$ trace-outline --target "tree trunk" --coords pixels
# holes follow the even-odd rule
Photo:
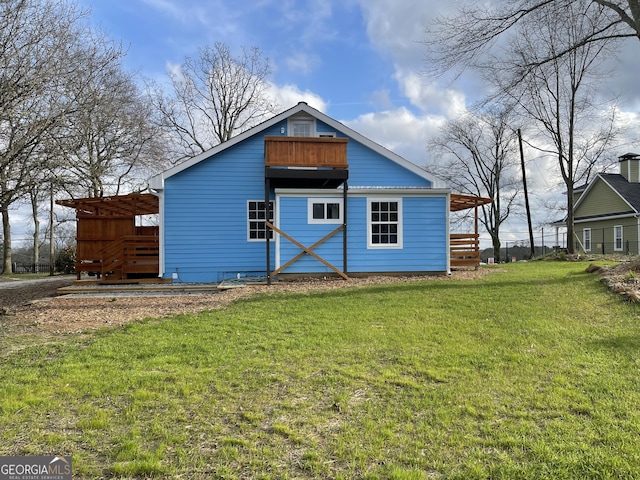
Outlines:
[[[38,207],[36,199],[32,196],[32,215],[34,224],[33,245],[33,254],[34,274],[38,264],[39,264],[39,243],[40,225],[39,221],[37,217],[38,213]]]
[[[492,236],[492,242],[494,253],[494,259],[495,263],[501,263],[501,243],[499,237],[499,236],[490,235]]]
[[[573,192],[573,188],[569,188],[567,192],[567,220],[566,224],[567,228],[567,251],[570,255],[575,253],[575,244],[576,242],[574,224],[574,215]]]
[[[11,230],[10,225],[8,208],[2,208],[2,214],[3,236],[4,241],[3,246],[3,258],[4,258],[2,275],[10,275],[12,272],[12,263],[11,240]]]

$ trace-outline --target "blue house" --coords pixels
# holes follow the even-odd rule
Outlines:
[[[346,278],[352,275],[405,273],[450,272],[453,257],[460,264],[476,264],[477,232],[460,240],[449,233],[449,211],[472,207],[489,200],[452,194],[441,181],[415,165],[303,102],[294,107],[214,148],[151,178],[148,186],[159,197],[159,276],[185,282],[218,282],[225,279],[266,274],[269,279],[287,275],[336,275]],[[456,254],[456,242],[462,245]]]

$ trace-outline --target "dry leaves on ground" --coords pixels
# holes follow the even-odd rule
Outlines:
[[[203,311],[222,308],[237,300],[261,293],[318,291],[384,283],[411,282],[428,280],[441,281],[478,278],[496,270],[492,269],[480,269],[476,271],[454,271],[452,275],[434,276],[351,278],[347,280],[331,278],[281,282],[277,282],[270,286],[260,285],[253,285],[205,294],[189,293],[154,295],[140,295],[120,296],[116,294],[71,296],[61,296],[53,298],[45,298],[12,307],[9,315],[0,315],[0,327],[5,333],[66,334],[125,324],[129,322],[149,318],[160,318],[176,314],[195,313]]]

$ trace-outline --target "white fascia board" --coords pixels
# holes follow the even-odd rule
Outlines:
[[[610,215],[603,215],[595,217],[592,217],[584,219],[574,220],[574,224],[585,223],[590,223],[604,221],[615,220],[627,218],[634,218],[638,217],[638,213],[626,213],[628,214]]]
[[[395,188],[391,187],[387,188],[371,187],[359,187],[357,188],[349,188],[346,194],[350,197],[357,196],[374,195],[387,196],[391,195],[398,196],[444,196],[450,194],[450,189],[440,188],[441,189],[425,188]],[[276,195],[281,196],[343,196],[343,189],[297,189],[279,188],[275,190]]]
[[[304,112],[325,123],[345,135],[364,145],[422,178],[426,179],[436,188],[447,188],[446,182],[430,174],[422,168],[369,139],[363,135],[304,103],[300,102],[295,106],[244,132],[221,144],[216,146],[161,173],[152,177],[149,181],[150,188],[160,190],[164,188],[164,180],[212,156],[217,154],[274,125],[300,112]]]
[[[294,107],[281,113],[262,123],[234,137],[229,140],[210,149],[198,155],[170,168],[159,174],[152,177],[149,181],[149,186],[154,189],[159,190],[164,188],[164,181],[168,178],[204,160],[221,152],[274,125],[303,110],[310,107],[304,104],[299,104]]]

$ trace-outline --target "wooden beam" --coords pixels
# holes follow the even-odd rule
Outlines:
[[[295,262],[304,256],[308,252],[304,248],[303,251],[291,259],[272,273],[274,275],[276,275]],[[340,231],[344,229],[342,225],[337,228],[309,247],[308,246],[308,250],[311,251],[331,237],[336,234]]]
[[[306,247],[292,237],[276,227],[268,221],[266,223],[267,227],[273,230],[277,233],[281,235],[295,245],[302,249],[306,253],[310,255],[316,259],[336,273],[344,279],[347,280],[348,276],[337,268],[332,265],[314,252],[310,249]],[[331,233],[333,234],[342,229],[341,225],[336,231]]]

